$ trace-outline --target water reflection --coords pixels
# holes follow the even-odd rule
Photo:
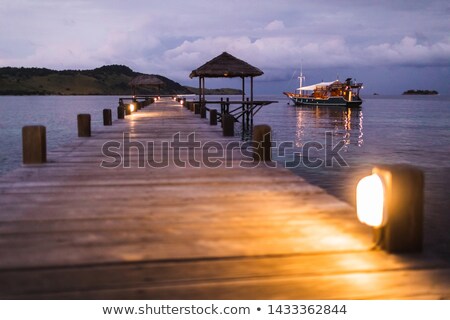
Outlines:
[[[343,149],[346,152],[351,145],[359,147],[363,145],[364,141],[363,126],[363,111],[359,109],[336,107],[328,107],[322,106],[318,107],[312,106],[305,106],[301,107],[295,107],[297,123],[296,126],[296,139],[295,143],[296,147],[301,147],[304,143],[313,139],[317,141],[321,141],[325,132],[332,131],[336,143],[342,140],[345,145]]]

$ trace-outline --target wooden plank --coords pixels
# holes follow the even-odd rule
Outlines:
[[[175,283],[153,284],[149,286],[139,284],[131,288],[123,287],[100,289],[91,286],[86,290],[56,292],[22,293],[11,297],[25,299],[132,299],[136,300],[153,299],[163,300],[182,299],[212,299],[216,300],[221,299],[291,299],[302,300],[311,299],[315,300],[324,299],[330,300],[351,299],[450,299],[450,290],[445,284],[450,276],[450,271],[446,269],[434,269],[432,270],[407,270],[380,272],[355,272],[347,274],[330,274],[315,276],[258,277],[253,279],[213,280],[190,281]]]
[[[170,286],[189,284],[196,284],[216,282],[236,282],[267,278],[276,279],[294,276],[298,278],[325,277],[342,275],[342,266],[348,266],[344,274],[402,271],[406,269],[410,270],[433,271],[442,266],[443,262],[435,260],[424,260],[414,256],[402,258],[379,252],[365,252],[301,256],[246,257],[226,259],[156,262],[129,263],[108,265],[92,265],[81,267],[71,267],[62,269],[54,268],[50,269],[14,270],[0,272],[0,298],[12,298],[25,294],[35,298],[48,294],[52,294],[52,298],[58,298],[62,294],[78,294],[79,299],[86,291],[91,297],[102,298],[102,292],[106,290],[115,290],[117,298],[128,298],[124,295],[120,296],[120,289],[133,289],[137,287]],[[435,289],[431,288],[427,295],[436,294]],[[417,289],[413,289],[412,295],[418,295]]]

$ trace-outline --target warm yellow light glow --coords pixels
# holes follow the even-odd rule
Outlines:
[[[135,109],[134,104],[130,104],[130,110],[132,113]]]
[[[373,175],[362,178],[358,183],[356,192],[357,196],[357,213],[358,217],[361,222],[373,227],[380,227],[384,225],[386,221],[386,218],[384,212],[384,189],[382,179],[376,174],[371,174]]]
[[[184,100],[180,100],[180,104],[184,105],[182,104],[184,104]]]

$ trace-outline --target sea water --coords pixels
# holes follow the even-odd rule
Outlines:
[[[425,174],[425,247],[427,252],[435,253],[446,258],[450,258],[450,196],[449,192],[450,168],[450,96],[377,96],[365,97],[362,108],[356,109],[329,107],[295,107],[284,95],[254,97],[260,100],[274,100],[279,102],[263,107],[255,116],[253,124],[269,124],[273,131],[273,139],[278,145],[284,142],[291,147],[284,148],[284,156],[275,149],[273,155],[281,165],[287,160],[300,163],[290,170],[312,183],[320,186],[328,192],[349,203],[354,205],[354,191],[358,179],[370,173],[372,166],[379,164],[407,163],[421,168]],[[102,108],[112,108],[114,116],[119,97],[111,96],[2,96],[0,100],[0,130],[1,134],[0,155],[0,175],[20,166],[21,160],[21,126],[32,124],[39,124],[47,126],[47,141],[49,150],[68,142],[77,136],[76,117],[77,113],[91,113],[93,130],[102,130]],[[311,162],[318,163],[326,157],[327,142],[330,148],[339,145],[339,155],[344,162],[333,161],[331,167],[324,164],[316,167],[310,166]],[[311,147],[307,155],[304,150],[307,145]],[[332,141],[326,139],[327,134]]]

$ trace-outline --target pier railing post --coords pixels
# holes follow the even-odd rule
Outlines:
[[[37,125],[33,126],[24,126],[22,129],[22,138],[23,160],[23,164],[35,164],[44,163],[47,161],[46,150],[46,127],[41,125]]]
[[[78,137],[90,137],[91,135],[91,115],[89,114],[78,114],[77,117]]]
[[[112,124],[112,113],[111,109],[103,109],[103,122],[104,126],[111,126]]]
[[[125,117],[125,107],[124,109],[123,105],[119,105],[117,108],[117,118],[120,119],[124,119]]]
[[[217,125],[217,110],[215,109],[211,109],[210,112],[210,125]]]
[[[228,114],[223,114],[222,116],[223,132],[223,136],[234,136],[234,125],[235,119],[232,115]]]
[[[200,117],[202,118],[206,118],[206,107],[205,103],[202,103],[200,107]]]
[[[254,161],[267,161],[267,162],[271,161],[271,127],[267,125],[257,125],[253,127],[253,142],[256,144],[254,149],[253,156]]]
[[[201,103],[196,103],[195,106],[194,110],[194,114],[200,114],[200,107]]]

